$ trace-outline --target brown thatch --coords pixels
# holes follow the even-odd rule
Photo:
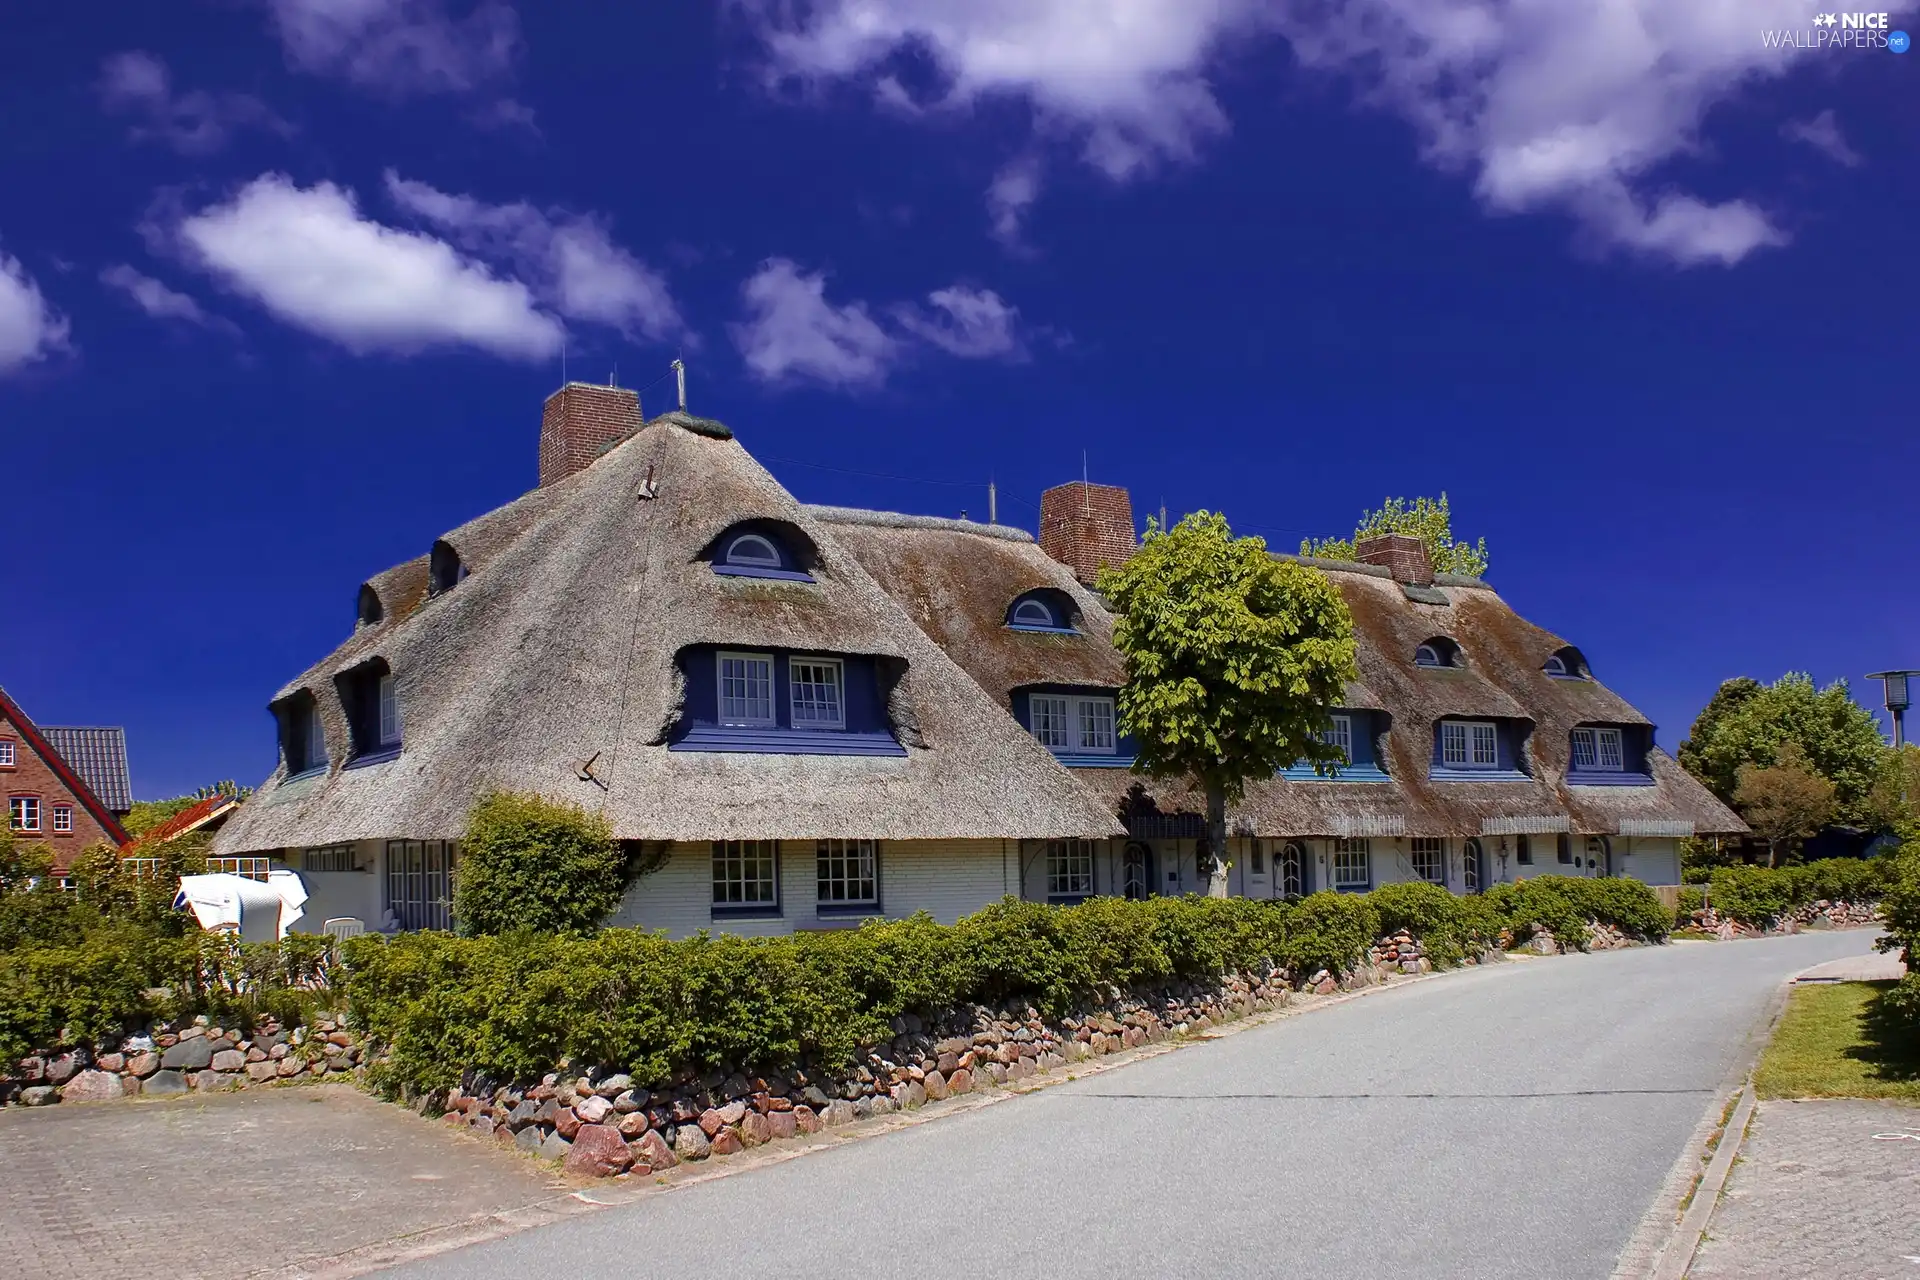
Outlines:
[[[1575,724],[1646,725],[1640,713],[1596,680],[1555,680],[1541,668],[1567,642],[1523,620],[1480,580],[1440,574],[1424,603],[1411,598],[1383,567],[1304,558],[1339,587],[1354,617],[1360,679],[1348,687],[1346,706],[1388,712],[1382,756],[1390,782],[1264,780],[1251,785],[1229,819],[1236,832],[1264,836],[1396,833],[1412,836],[1479,836],[1487,824],[1566,821],[1575,833],[1618,833],[1622,821],[1691,824],[1699,832],[1739,832],[1745,825],[1659,750],[1651,754],[1652,787],[1571,787],[1565,781]],[[994,527],[835,511],[836,537],[856,553],[920,626],[995,697],[1005,700],[1012,689],[1042,682],[1118,686],[1122,662],[1110,649],[1112,621],[1098,601],[1033,545]],[[1525,780],[1436,782],[1429,779],[1436,721],[1451,716],[1489,716],[1517,721],[1527,728]],[[1203,799],[1184,781],[1144,779],[1123,769],[1075,769],[1075,774],[1108,811],[1125,813],[1142,799],[1162,814],[1199,813]],[[1025,636],[1001,626],[1007,605],[1018,593],[1041,584],[1073,591],[1084,613],[1083,637]],[[1416,647],[1437,635],[1454,641],[1465,659],[1458,668],[1422,668],[1413,661]],[[1029,639],[1065,641],[1053,646],[1027,645]]]
[[[530,790],[605,812],[619,838],[670,840],[831,837],[901,839],[1105,836],[1119,831],[1111,816],[930,641],[816,518],[784,491],[738,443],[658,419],[587,468],[446,535],[471,576],[357,634],[280,692],[316,696],[333,765],[324,776],[286,780],[284,763],[218,837],[219,851],[234,852],[379,837],[458,838],[474,797],[490,787]],[[671,753],[664,743],[682,708],[676,654],[701,643],[792,648],[877,656],[903,672],[889,707],[908,752],[902,757]],[[377,656],[395,671],[405,745],[396,759],[343,770],[349,735],[333,678]],[[701,555],[725,528],[748,518],[781,523],[818,552],[813,584],[715,575]],[[374,580],[398,581],[414,562]]]

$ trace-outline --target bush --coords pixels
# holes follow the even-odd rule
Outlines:
[[[1861,902],[1879,901],[1897,879],[1898,856],[1867,859],[1828,859],[1798,866],[1773,869],[1756,866],[1730,866],[1720,868],[1713,873],[1708,901],[1722,915],[1757,928],[1766,928],[1795,909],[1818,900]]]
[[[1429,960],[1439,969],[1460,964],[1469,951],[1497,943],[1501,925],[1497,910],[1482,896],[1462,897],[1438,885],[1417,881],[1385,885],[1366,896],[1378,915],[1380,935],[1391,935],[1403,930],[1422,941]]]
[[[1633,879],[1547,876],[1493,887],[1484,895],[1514,930],[1517,938],[1524,938],[1529,925],[1543,926],[1563,945],[1585,950],[1588,942],[1587,923],[1595,922],[1616,928],[1631,939],[1659,942],[1671,932],[1674,918],[1650,887]]]
[[[602,817],[536,796],[496,792],[480,798],[471,813],[454,884],[453,914],[461,933],[468,936],[501,935],[527,929],[544,932],[586,933],[595,929],[617,908],[631,879],[628,857]]]
[[[1680,889],[1677,896],[1677,915],[1683,919],[1690,918],[1696,913],[1702,910],[1705,904],[1705,895],[1699,886],[1687,885]]]

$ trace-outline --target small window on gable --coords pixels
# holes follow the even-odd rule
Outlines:
[[[468,571],[456,550],[444,540],[434,542],[429,561],[429,593],[436,595],[451,589],[468,576]]]
[[[1416,647],[1413,660],[1417,666],[1433,668],[1450,668],[1463,666],[1460,647],[1452,640],[1443,636],[1434,636]]]
[[[1029,598],[1019,602],[1013,610],[1012,621],[1013,625],[1052,628],[1058,625],[1052,612],[1042,600]]]
[[[1548,657],[1542,667],[1543,672],[1550,677],[1560,679],[1592,679],[1583,655],[1576,649],[1568,645]]]
[[[375,625],[383,619],[384,611],[378,594],[370,584],[363,584],[359,590],[357,613],[357,620],[360,625]]]
[[[16,742],[11,739],[0,739],[0,768],[13,769],[16,765]]]
[[[374,658],[337,677],[336,682],[349,724],[351,760],[373,757],[384,759],[400,749],[402,742],[402,727],[395,677],[384,659]]]
[[[720,575],[767,578],[806,582],[813,581],[808,558],[800,553],[806,548],[795,539],[804,537],[796,530],[789,534],[785,527],[757,520],[747,527],[736,527],[722,533],[709,547],[712,571]]]
[[[1016,598],[1009,607],[1005,622],[1006,626],[1013,630],[1078,631],[1076,610],[1070,597],[1063,591],[1047,588],[1029,591]]]
[[[290,777],[325,768],[328,762],[324,730],[317,703],[312,694],[302,691],[277,706],[276,712],[281,724],[282,750],[286,760],[286,774]]]
[[[756,533],[744,533],[734,537],[728,545],[724,554],[725,563],[737,566],[776,569],[783,567],[781,557],[776,547],[767,537]]]

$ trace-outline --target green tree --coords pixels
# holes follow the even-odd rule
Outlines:
[[[540,932],[585,933],[595,930],[617,907],[631,879],[632,868],[621,843],[613,839],[605,819],[568,804],[552,802],[536,795],[495,792],[480,798],[471,813],[454,885],[453,911],[460,934],[480,937],[529,928]]]
[[[1392,533],[1418,537],[1426,546],[1435,571],[1484,578],[1489,564],[1484,537],[1471,545],[1453,538],[1450,505],[1444,491],[1438,500],[1420,496],[1410,503],[1404,498],[1387,498],[1381,508],[1364,511],[1351,538],[1303,539],[1300,554],[1338,560],[1353,560],[1359,541]]]
[[[1805,752],[1796,741],[1789,740],[1781,745],[1775,764],[1768,766],[1751,763],[1741,766],[1734,798],[1753,831],[1769,845],[1769,866],[1780,866],[1782,856],[1822,829],[1833,815],[1836,786],[1814,770]]]
[[[1196,779],[1206,795],[1212,897],[1225,895],[1225,808],[1241,798],[1247,778],[1265,778],[1303,759],[1323,768],[1340,763],[1338,752],[1317,736],[1329,724],[1328,708],[1343,701],[1345,682],[1357,676],[1351,616],[1340,592],[1318,570],[1272,557],[1260,537],[1235,538],[1223,516],[1201,510],[1167,531],[1151,520],[1142,547],[1122,566],[1102,572],[1098,585],[1115,611],[1114,642],[1125,659],[1127,678],[1117,700],[1120,719],[1139,744],[1136,772]]]
[[[1833,784],[1835,791],[1832,820],[1860,826],[1878,826],[1873,801],[1874,784],[1882,776],[1889,752],[1873,714],[1852,700],[1844,679],[1817,690],[1809,674],[1790,671],[1768,686],[1744,679],[1725,682],[1696,722],[1679,755],[1680,762],[1721,799],[1739,809],[1736,793],[1744,765],[1774,766],[1786,742],[1798,744],[1812,770]]]

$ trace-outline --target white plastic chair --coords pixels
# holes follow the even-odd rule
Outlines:
[[[365,924],[361,919],[353,917],[328,918],[323,923],[323,932],[328,936],[337,940],[360,936],[365,932]]]

